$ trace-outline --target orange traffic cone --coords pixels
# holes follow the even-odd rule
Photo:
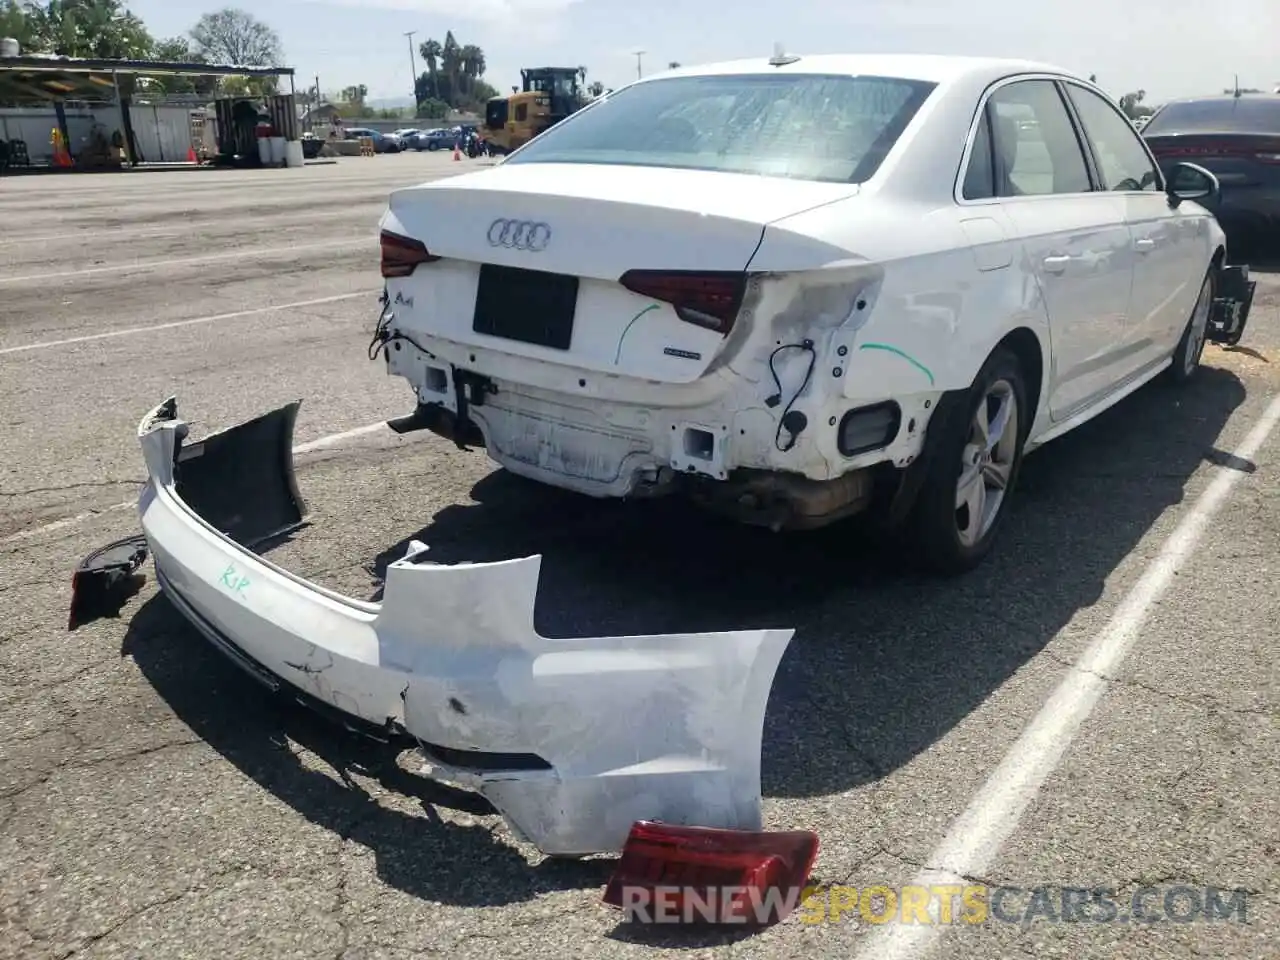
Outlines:
[[[189,147],[186,160],[188,163],[197,164],[199,163],[196,153],[193,147]]]
[[[460,150],[456,142],[453,154],[453,161],[461,161],[461,155]]]

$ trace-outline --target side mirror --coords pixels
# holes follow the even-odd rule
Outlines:
[[[1221,188],[1219,180],[1212,172],[1196,164],[1181,162],[1170,168],[1167,174],[1166,190],[1171,206],[1176,208],[1184,200],[1198,201],[1216,199],[1220,194]]]

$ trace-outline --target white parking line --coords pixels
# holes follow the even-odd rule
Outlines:
[[[61,346],[181,327],[235,319],[281,310],[314,306],[374,295],[380,292],[377,288],[363,291],[219,314],[168,322],[144,327],[136,327],[6,348],[0,348],[0,356]]]
[[[1221,467],[1221,471],[1189,509],[1102,631],[1097,635],[953,825],[912,883],[923,886],[965,883],[964,878],[985,873],[1109,686],[1109,680],[1130,652],[1152,607],[1162,598],[1243,472]],[[944,927],[934,916],[934,923],[893,924],[873,929],[860,944],[858,960],[920,960],[934,946]],[[1234,455],[1241,460],[1251,460],[1280,421],[1280,396],[1273,399]]]
[[[131,500],[111,505],[96,511],[88,511],[0,538],[0,545],[7,545],[28,540],[75,525],[103,514],[136,507],[137,501]],[[391,432],[384,420],[328,435],[294,446],[292,451],[296,455],[339,448],[348,441],[383,431]]]
[[[349,440],[390,429],[386,426],[386,421],[380,421],[323,437],[293,447],[293,453],[296,455],[339,447]]]
[[[281,254],[290,255],[299,251],[356,246],[376,241],[377,236],[367,236],[357,239],[351,238],[305,244],[290,244],[272,248],[258,248],[237,250],[169,260],[137,262],[13,277],[0,277],[0,284],[9,284],[102,274],[144,271],[179,265],[210,262],[229,259],[249,259],[255,255],[268,254]]]

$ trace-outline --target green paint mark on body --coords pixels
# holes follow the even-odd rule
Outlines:
[[[632,318],[628,323],[621,334],[617,349],[615,356],[615,367],[620,361],[620,356],[622,347],[626,337],[633,325],[642,317],[649,312],[659,309],[659,304],[650,304],[643,309]]]
[[[234,594],[240,594],[249,586],[250,582],[248,578],[238,573],[233,565],[228,565],[222,574],[219,580],[219,585],[223,588]]]
[[[935,379],[930,370],[913,357],[900,349],[890,345],[877,343],[866,343],[859,346],[859,350],[879,350],[892,353],[901,357],[913,365],[927,376],[931,385],[935,384]]]

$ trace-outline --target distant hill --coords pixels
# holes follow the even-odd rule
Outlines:
[[[412,97],[401,97],[397,98],[384,98],[370,99],[365,101],[367,107],[374,109],[402,109],[415,107],[415,103]]]

